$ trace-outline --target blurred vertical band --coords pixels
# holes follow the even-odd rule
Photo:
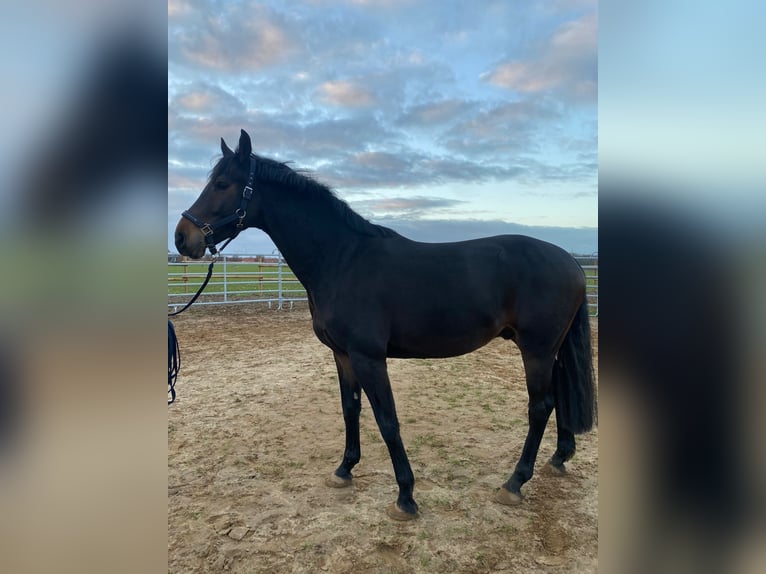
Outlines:
[[[0,190],[0,241],[3,246],[0,325],[0,572],[153,572],[166,570],[166,409],[160,377],[164,351],[166,176],[166,6],[158,3],[81,0],[70,2],[34,0],[0,8],[0,74],[3,78],[0,112],[3,133],[0,165],[5,183]]]
[[[609,572],[761,572],[766,554],[764,521],[763,410],[764,295],[766,284],[766,184],[763,141],[766,74],[760,61],[764,41],[758,24],[766,14],[762,3],[624,2],[600,2],[599,88],[600,374],[600,568]]]

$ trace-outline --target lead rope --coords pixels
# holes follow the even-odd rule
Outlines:
[[[179,314],[183,312],[191,306],[195,302],[207,285],[212,275],[213,268],[216,261],[218,257],[214,257],[211,261],[208,269],[207,274],[203,282],[200,287],[194,295],[191,300],[180,309],[172,313],[168,313],[168,317],[174,316]]]
[[[174,402],[176,397],[175,385],[180,368],[181,362],[180,349],[174,327],[169,318],[168,321],[168,391],[170,398],[168,401],[168,405]],[[220,249],[216,249],[214,245],[210,247],[213,256],[208,268],[206,277],[201,285],[190,301],[184,305],[184,307],[172,313],[168,313],[168,317],[174,316],[183,312],[191,306],[198,298],[206,287],[212,275],[214,265],[223,249],[238,235],[238,231],[235,235],[229,238]]]
[[[181,364],[180,350],[172,321],[168,320],[168,391],[170,398],[168,401],[168,405],[174,402],[176,397],[175,385],[177,377]]]

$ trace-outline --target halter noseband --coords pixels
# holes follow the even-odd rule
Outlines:
[[[182,216],[190,221],[201,230],[205,238],[205,244],[213,256],[218,252],[213,237],[215,231],[237,220],[235,233],[227,239],[230,241],[235,238],[244,227],[244,220],[247,214],[247,208],[250,200],[253,194],[253,184],[256,165],[256,159],[251,153],[248,179],[243,191],[239,207],[230,215],[214,223],[207,223],[202,221],[187,211],[182,212]]]

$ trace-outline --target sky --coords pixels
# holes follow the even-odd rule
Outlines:
[[[234,148],[243,127],[252,137],[254,152],[310,171],[364,217],[422,241],[450,241],[506,233],[522,233],[556,243],[575,253],[597,252],[597,49],[598,21],[596,0],[515,1],[355,0],[252,1],[169,0],[168,13],[168,249],[174,253],[172,234],[181,212],[195,201],[220,153],[221,136]],[[249,229],[226,249],[232,253],[271,253],[275,246],[263,232]]]

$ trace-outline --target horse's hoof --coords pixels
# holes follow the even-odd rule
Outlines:
[[[348,479],[342,478],[333,473],[325,479],[325,485],[332,488],[344,488],[348,487],[352,485],[352,479]]]
[[[559,467],[550,461],[544,466],[543,470],[547,473],[554,476],[562,476],[567,474],[567,470],[563,462]]]
[[[494,498],[495,502],[508,506],[517,506],[521,504],[523,500],[522,495],[508,491],[505,487],[501,487],[495,494]]]
[[[386,509],[386,514],[391,518],[398,521],[407,521],[416,519],[419,515],[417,512],[413,513],[406,512],[400,508],[396,502],[392,502]]]

